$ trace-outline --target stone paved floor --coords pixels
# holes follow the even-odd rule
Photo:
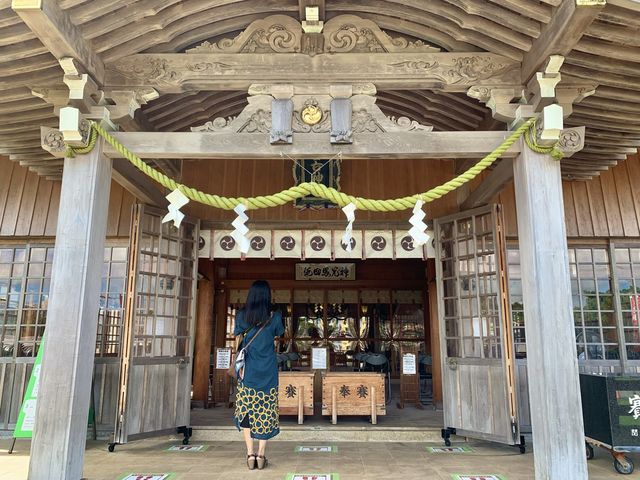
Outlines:
[[[296,444],[285,442],[274,442],[269,445],[268,456],[272,464],[264,471],[248,471],[244,463],[244,444],[240,442],[220,443],[207,443],[208,449],[202,452],[165,452],[167,446],[181,444],[177,438],[164,437],[137,441],[117,448],[115,453],[108,453],[105,441],[88,442],[85,460],[85,476],[91,480],[117,480],[127,473],[151,473],[176,472],[176,480],[286,479],[287,473],[338,473],[341,480],[383,480],[452,479],[451,474],[501,474],[508,480],[533,479],[533,454],[521,455],[514,449],[486,443],[473,442],[465,445],[473,448],[473,453],[457,454],[432,454],[427,452],[425,443],[337,443],[338,452],[320,454],[294,453]],[[0,439],[0,480],[25,480],[28,463],[28,442],[19,442],[17,452],[10,456],[6,454],[10,441]],[[608,455],[600,449],[589,463],[589,479],[640,478],[640,473],[624,476],[616,475]],[[640,456],[634,454],[632,458],[640,469]]]

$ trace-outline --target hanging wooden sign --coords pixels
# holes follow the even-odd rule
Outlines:
[[[335,280],[343,280],[352,281],[356,279],[356,274],[355,263],[298,263],[296,266],[296,280],[328,281]]]

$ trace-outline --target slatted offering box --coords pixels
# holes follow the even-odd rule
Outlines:
[[[385,396],[385,378],[383,373],[363,372],[327,372],[322,375],[322,415],[332,415],[332,424],[336,424],[338,415],[370,415],[372,424],[376,424],[378,415],[386,415]]]
[[[314,411],[313,390],[315,372],[279,372],[279,409],[280,415],[298,415],[298,424],[303,424],[304,419],[304,415],[313,415]]]

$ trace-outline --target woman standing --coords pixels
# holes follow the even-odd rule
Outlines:
[[[245,307],[237,312],[234,336],[244,336],[240,348],[247,347],[245,351],[245,364],[243,378],[238,378],[238,387],[234,419],[237,427],[242,430],[247,448],[247,465],[249,469],[262,469],[267,466],[266,449],[267,440],[279,434],[278,387],[278,372],[276,354],[274,346],[274,338],[284,334],[281,312],[272,310],[270,286],[266,281],[258,280],[253,283],[249,291]],[[254,449],[254,438],[259,440],[258,453]]]

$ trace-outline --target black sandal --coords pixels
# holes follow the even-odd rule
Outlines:
[[[254,470],[256,467],[256,454],[249,454],[251,455],[247,455],[247,465],[249,469],[250,470]]]
[[[258,456],[256,457],[257,463],[257,467],[260,471],[261,470],[267,467],[268,463],[266,456]]]

